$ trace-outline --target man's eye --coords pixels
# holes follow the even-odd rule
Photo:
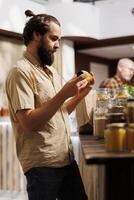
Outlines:
[[[52,41],[56,41],[58,39],[54,37],[51,38]]]

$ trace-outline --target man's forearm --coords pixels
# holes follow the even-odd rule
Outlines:
[[[66,103],[66,107],[69,115],[73,110],[74,110],[79,102],[88,94],[91,89],[91,87],[87,85],[85,86],[87,87],[85,87],[74,96],[68,101]]]
[[[72,114],[70,113],[75,109],[77,105],[81,100],[81,99],[76,96],[73,97],[69,100],[66,102],[66,106],[68,113],[68,114]]]
[[[33,131],[41,129],[44,125],[57,111],[62,105],[63,104],[65,100],[61,91],[55,95],[52,99],[47,102],[46,102],[40,107],[33,110],[26,110],[28,111],[22,110],[17,112],[17,116],[19,120],[20,123],[25,130],[29,131]]]

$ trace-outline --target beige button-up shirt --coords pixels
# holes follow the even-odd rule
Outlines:
[[[49,67],[51,77],[46,74],[37,61],[33,56],[26,52],[23,58],[17,62],[17,64],[10,72],[7,78],[6,85],[6,90],[9,103],[9,107],[11,120],[15,136],[16,142],[17,155],[22,166],[24,172],[28,171],[30,168],[35,167],[45,166],[52,167],[61,167],[67,165],[72,162],[73,158],[74,158],[70,136],[69,121],[68,114],[66,108],[64,104],[48,122],[43,124],[45,125],[41,130],[29,132],[25,132],[20,125],[16,117],[16,111],[24,109],[34,109],[41,106],[44,103],[50,100],[61,88],[61,84],[59,75],[53,67]]]

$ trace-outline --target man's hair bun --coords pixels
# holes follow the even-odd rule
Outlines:
[[[30,10],[26,10],[25,13],[26,17],[32,17],[36,15]]]

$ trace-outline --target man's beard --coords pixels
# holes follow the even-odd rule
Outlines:
[[[47,65],[51,66],[53,64],[54,60],[54,53],[53,53],[49,51],[48,50],[43,44],[39,44],[41,45],[38,47],[38,55],[43,65]]]

